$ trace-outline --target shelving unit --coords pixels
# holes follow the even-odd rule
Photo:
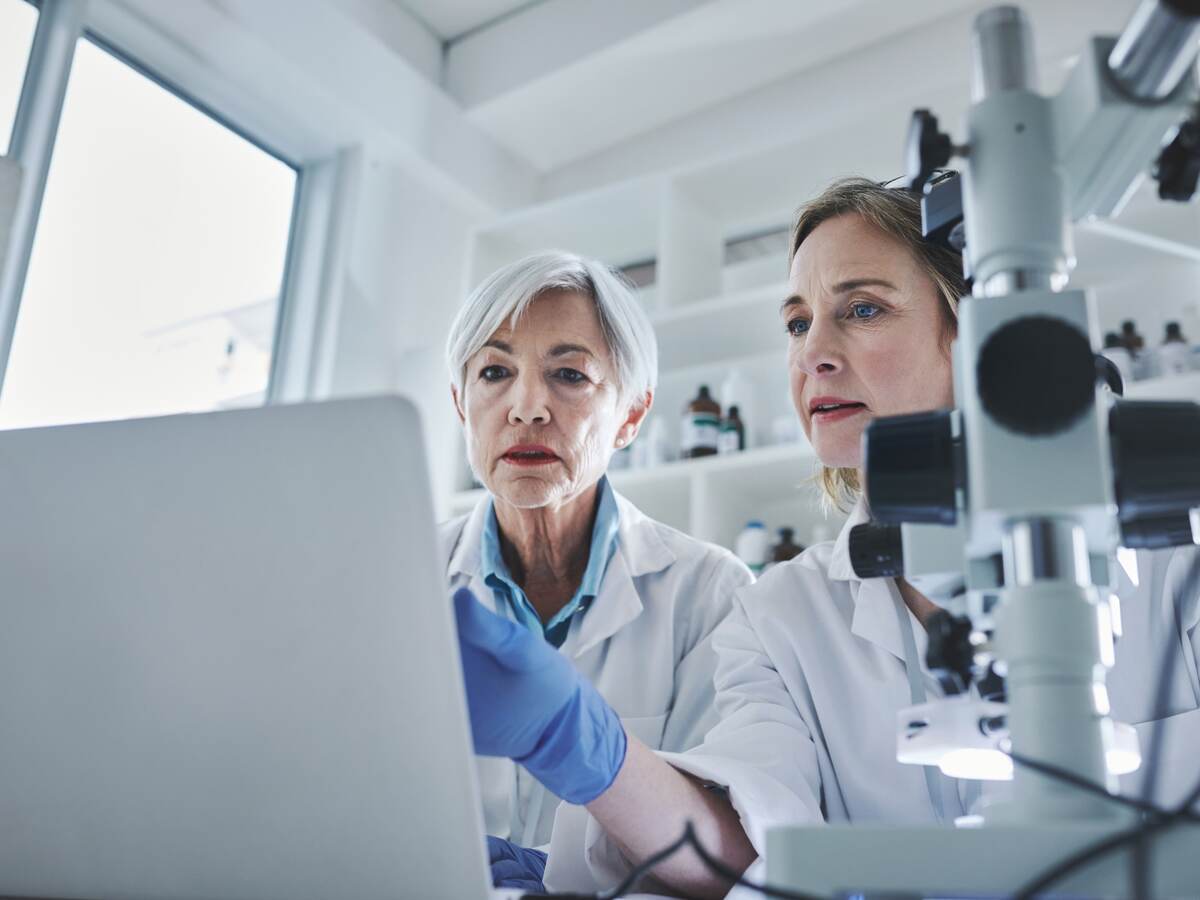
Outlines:
[[[695,536],[730,547],[747,518],[763,519],[769,527],[793,525],[802,544],[840,526],[842,515],[827,516],[812,480],[817,464],[810,447],[777,443],[775,423],[798,431],[789,391],[786,335],[777,310],[786,295],[784,254],[726,264],[725,245],[741,237],[788,226],[796,202],[850,171],[885,180],[896,174],[897,154],[893,146],[831,141],[780,146],[698,167],[630,180],[519,210],[479,228],[473,236],[465,280],[473,287],[494,269],[529,253],[558,247],[618,265],[653,262],[656,278],[638,293],[655,326],[660,350],[659,381],[653,409],[642,429],[660,428],[671,458],[677,458],[681,413],[703,383],[724,406],[720,385],[734,368],[754,384],[752,409],[743,409],[749,449],[735,456],[672,462],[642,470],[612,472],[613,484],[648,514]],[[1073,282],[1097,288],[1101,311],[1143,310],[1145,292],[1184,292],[1193,276],[1200,283],[1199,221],[1195,210],[1162,205],[1148,185],[1139,190],[1115,230],[1083,225],[1076,231],[1080,265]],[[446,505],[454,515],[468,510],[483,492],[463,490],[472,480],[462,452],[457,492]],[[1189,308],[1175,302],[1169,314],[1184,316],[1186,333],[1192,332]],[[1154,388],[1138,385],[1130,391],[1134,397]]]

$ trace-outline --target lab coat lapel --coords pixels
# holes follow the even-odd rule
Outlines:
[[[620,494],[616,494],[619,519],[619,527],[617,548],[606,569],[599,592],[564,645],[563,650],[577,658],[610,637],[641,614],[643,605],[634,579],[639,576],[662,570],[675,560],[674,554],[658,534],[655,524]]]
[[[481,537],[486,518],[490,510],[490,497],[485,497],[474,508],[467,518],[457,537],[450,547],[447,569],[451,591],[464,586],[468,587],[479,601],[492,611],[505,615],[504,611],[498,610],[494,593],[484,582],[481,571]]]
[[[896,596],[898,592],[891,578],[874,578],[865,580],[858,579],[849,585],[854,601],[854,610],[851,628],[852,633],[886,650],[900,660],[905,662],[905,646],[896,609]],[[911,627],[905,611],[904,623]],[[918,638],[914,631],[914,639]]]
[[[864,500],[859,500],[835,541],[828,570],[830,580],[846,582],[854,602],[854,609],[851,626],[852,633],[888,651],[901,661],[905,660],[904,641],[896,611],[898,591],[892,578],[861,579],[854,573],[849,554],[849,535],[852,528],[869,520],[870,515]]]

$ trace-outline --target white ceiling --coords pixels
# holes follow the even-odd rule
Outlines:
[[[538,3],[543,0],[394,0],[427,25],[442,41],[449,42],[467,33],[523,8]]]

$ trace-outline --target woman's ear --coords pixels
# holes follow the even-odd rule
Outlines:
[[[625,419],[618,430],[616,437],[616,447],[628,447],[636,437],[645,418],[652,406],[653,400],[653,391],[647,390],[644,395],[633,403],[628,410]]]
[[[455,409],[461,424],[465,425],[465,415],[459,394],[458,388],[452,383],[450,388]]]

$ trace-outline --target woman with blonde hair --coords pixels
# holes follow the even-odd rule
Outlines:
[[[925,663],[926,626],[946,598],[897,578],[858,578],[850,564],[849,531],[870,516],[861,494],[862,432],[873,418],[953,406],[951,347],[963,284],[959,254],[923,240],[918,196],[859,178],[838,181],[801,209],[792,232],[788,294],[780,307],[781,325],[789,336],[788,366],[793,403],[823,468],[822,481],[832,500],[853,506],[849,520],[835,541],[819,544],[736,593],[731,614],[715,633],[718,722],[699,748],[684,754],[654,753],[631,738],[620,762],[606,769],[609,787],[563,817],[563,841],[552,844],[545,884],[557,890],[613,885],[629,868],[675,841],[690,821],[702,844],[730,868],[742,872],[764,851],[766,830],[776,826],[828,822],[948,825],[972,808],[980,786],[896,761],[896,714],[943,691]],[[1125,628],[1108,682],[1113,717],[1135,723],[1171,722],[1171,739],[1160,770],[1192,771],[1184,763],[1200,742],[1200,598],[1179,589],[1200,550],[1182,549],[1139,554],[1140,584],[1118,574]],[[545,706],[525,702],[522,715],[542,740],[560,731],[556,718],[572,704],[595,710],[585,684],[566,701],[537,692],[537,677],[510,679],[503,693],[471,676],[481,661],[503,659],[507,653],[456,598],[471,714],[521,691],[548,698]],[[652,874],[671,889],[692,895],[723,896],[730,886],[687,847],[658,864]],[[1171,640],[1182,648],[1166,708],[1156,708],[1152,683],[1163,647]],[[595,755],[582,746],[576,755],[548,761],[534,774],[560,784]],[[507,753],[506,742],[480,731],[489,752]]]

